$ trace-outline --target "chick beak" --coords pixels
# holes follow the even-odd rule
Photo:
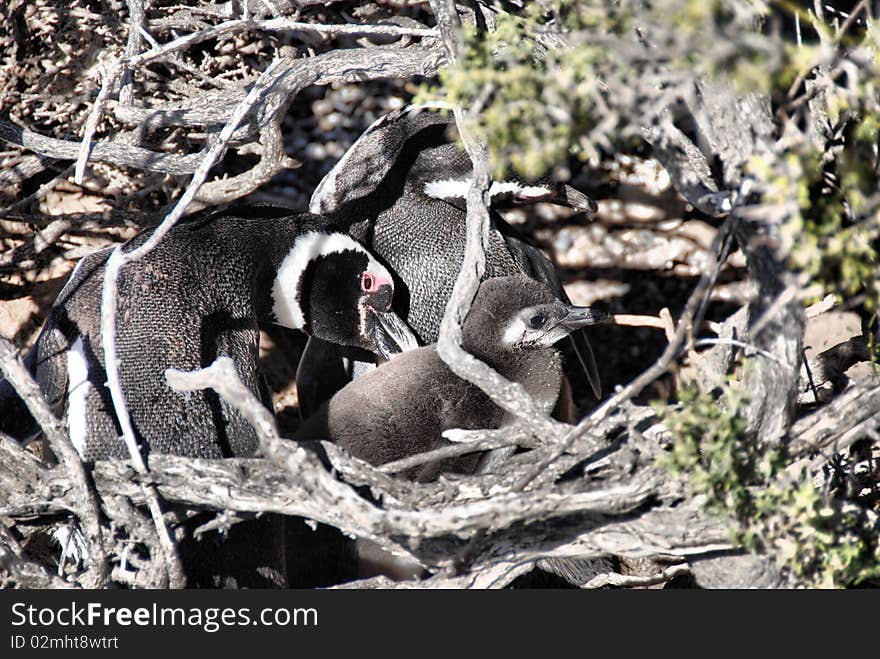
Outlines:
[[[565,305],[565,315],[559,320],[558,325],[566,329],[570,332],[581,328],[604,323],[610,321],[612,315],[589,307],[580,307]]]

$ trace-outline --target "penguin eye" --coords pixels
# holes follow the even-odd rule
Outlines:
[[[529,322],[530,326],[534,329],[539,329],[545,324],[546,320],[545,315],[538,314],[530,318]]]
[[[364,272],[362,275],[362,291],[367,292],[372,292],[376,290],[375,282],[374,278],[372,274],[368,272]]]

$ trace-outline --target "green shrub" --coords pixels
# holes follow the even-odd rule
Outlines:
[[[819,492],[803,468],[791,475],[784,454],[772,449],[760,449],[757,442],[746,436],[743,412],[748,398],[740,384],[730,380],[716,397],[702,392],[694,385],[681,390],[679,406],[658,408],[673,439],[669,452],[659,462],[669,471],[686,479],[693,493],[705,495],[707,510],[728,515],[736,522],[731,531],[733,542],[752,552],[771,555],[783,569],[790,571],[801,584],[812,587],[842,587],[880,576],[880,551],[877,515],[857,505]]]

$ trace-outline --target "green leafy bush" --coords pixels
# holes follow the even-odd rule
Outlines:
[[[781,567],[790,571],[801,584],[813,587],[842,587],[880,576],[880,527],[875,513],[841,499],[819,492],[803,466],[793,472],[784,454],[774,449],[760,448],[758,442],[746,435],[743,409],[748,396],[739,383],[730,380],[717,397],[703,392],[694,385],[681,390],[678,407],[658,407],[673,439],[669,452],[661,459],[662,466],[687,480],[693,492],[705,496],[707,510],[730,516],[736,522],[731,531],[734,543],[752,552],[773,555]]]

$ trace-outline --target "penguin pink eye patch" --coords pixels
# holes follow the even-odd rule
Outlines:
[[[363,292],[368,293],[374,293],[379,291],[382,286],[386,285],[393,288],[393,282],[386,277],[369,272],[364,272],[362,275],[361,287]]]

